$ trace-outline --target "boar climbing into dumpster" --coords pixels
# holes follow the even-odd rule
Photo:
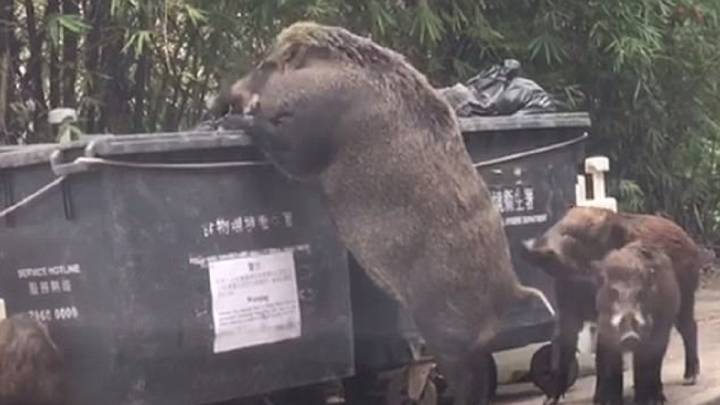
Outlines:
[[[217,99],[216,111],[229,112],[223,127],[244,130],[279,170],[291,178],[319,184],[342,241],[371,279],[408,309],[454,392],[455,404],[474,405],[488,402],[489,343],[495,335],[504,309],[521,300],[539,300],[551,310],[544,296],[538,290],[520,285],[511,265],[508,244],[499,212],[493,207],[487,186],[472,165],[453,110],[420,73],[399,54],[342,28],[302,21],[284,29],[260,64]]]
[[[592,272],[598,276],[598,290],[596,300],[598,315],[597,355],[602,359],[596,372],[597,377],[595,403],[611,405],[623,404],[623,352],[632,352],[635,403],[639,405],[661,404],[665,402],[661,374],[663,359],[665,355],[674,321],[680,308],[680,292],[670,258],[659,248],[645,246],[642,240],[638,240],[608,254],[605,258],[591,263]]]
[[[27,315],[21,314],[0,321],[0,404],[7,405],[67,405],[63,367],[63,360],[60,352],[51,338],[45,325]]]
[[[555,403],[567,390],[567,377],[576,348],[579,333],[585,321],[597,321],[595,299],[597,286],[595,282],[596,276],[590,263],[603,258],[610,252],[635,241],[642,241],[645,245],[663,252],[670,258],[673,272],[680,292],[680,307],[674,323],[682,338],[685,350],[685,365],[684,378],[686,386],[695,384],[700,371],[698,352],[697,325],[694,314],[695,296],[698,287],[700,270],[704,264],[700,249],[682,228],[670,220],[657,216],[640,214],[618,213],[606,209],[589,207],[574,207],[539,237],[524,241],[524,253],[528,261],[537,265],[554,278],[558,313],[557,332],[553,341],[558,360],[552,365],[552,388],[546,393],[549,403]]]

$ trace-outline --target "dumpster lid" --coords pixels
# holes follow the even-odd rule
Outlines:
[[[117,136],[112,134],[84,135],[81,140],[60,144],[36,144],[5,148],[0,153],[0,168],[10,168],[37,164],[48,163],[55,151],[84,150],[85,156],[106,156],[177,151],[200,149],[208,149],[238,146],[247,146],[252,144],[250,138],[240,131],[221,130],[223,131],[193,132],[179,132],[123,135]]]
[[[489,116],[467,117],[458,117],[459,124],[462,132],[479,132],[502,131],[526,129],[572,128],[588,128],[592,125],[589,114],[585,112],[575,112],[573,113],[554,113],[532,114],[508,116]]]

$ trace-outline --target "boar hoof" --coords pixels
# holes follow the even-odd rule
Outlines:
[[[593,400],[593,404],[596,405],[623,405],[624,401],[623,398],[617,398],[613,399],[607,398],[603,398],[600,396],[596,395],[594,399]]]
[[[652,394],[645,398],[635,398],[635,405],[664,405],[667,401],[665,396],[663,392]]]
[[[549,397],[544,400],[543,405],[558,405],[559,401],[559,399],[557,398],[553,398]]]
[[[697,375],[691,375],[693,376],[688,376],[684,377],[683,381],[683,385],[688,386],[696,385],[697,381]]]
[[[664,398],[660,398],[662,399],[651,399],[643,401],[636,401],[635,404],[638,405],[664,405],[666,402]]]

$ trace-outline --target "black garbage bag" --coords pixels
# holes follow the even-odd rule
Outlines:
[[[468,80],[466,84],[458,83],[451,87],[443,88],[439,90],[455,110],[457,115],[462,117],[475,116],[509,115],[548,112],[557,111],[557,103],[549,94],[536,83],[530,79],[519,77],[520,69],[520,63],[513,59],[506,59],[503,64],[492,65]]]

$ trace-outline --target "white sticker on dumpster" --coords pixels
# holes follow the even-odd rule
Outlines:
[[[215,353],[233,350],[295,338],[301,336],[301,321],[293,251],[276,253],[209,262],[209,274],[215,335],[214,348]]]

